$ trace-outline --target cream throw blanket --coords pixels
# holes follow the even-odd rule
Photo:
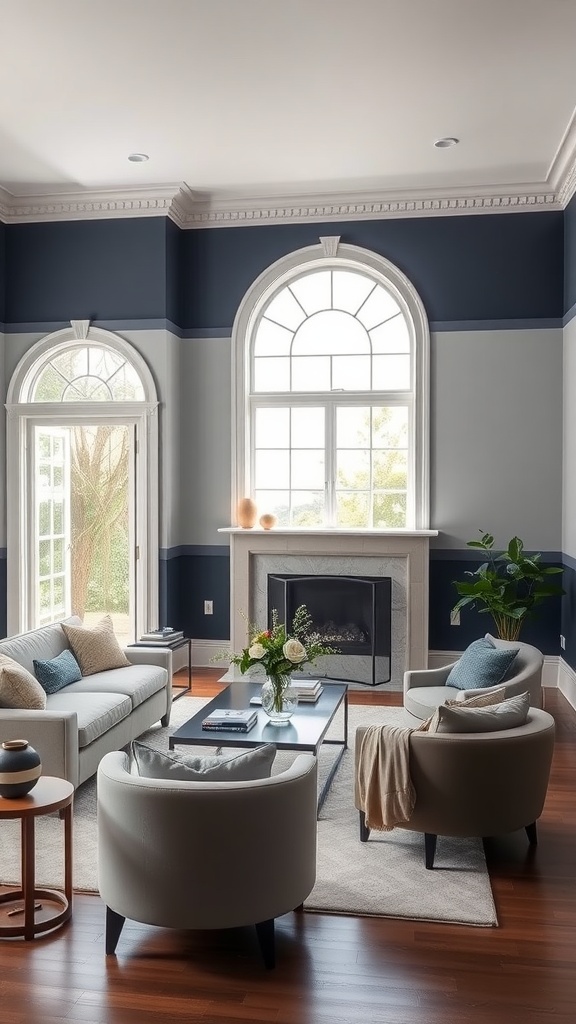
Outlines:
[[[367,826],[372,829],[387,831],[408,820],[412,813],[416,797],[409,771],[409,740],[413,729],[395,725],[385,724],[367,727],[361,742],[357,780],[360,808],[365,814]]]

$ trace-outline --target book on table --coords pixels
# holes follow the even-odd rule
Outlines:
[[[170,628],[163,628],[165,629],[152,630],[145,633],[140,637],[140,643],[147,643],[151,645],[159,644],[166,646],[185,638],[183,631],[177,630]]]
[[[296,691],[299,702],[315,702],[323,691],[323,687],[319,679],[293,681],[291,684],[292,688]]]
[[[243,710],[237,709],[214,709],[202,722],[202,729],[207,730],[226,730],[243,732],[247,732],[256,724],[258,717],[257,712],[250,709]]]

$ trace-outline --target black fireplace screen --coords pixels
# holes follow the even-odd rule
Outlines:
[[[290,628],[296,609],[304,603],[312,619],[315,629],[325,641],[337,647],[343,655],[369,655],[372,660],[372,685],[376,684],[376,658],[385,658],[387,662],[387,679],[378,680],[384,682],[390,680],[391,636],[391,579],[386,577],[285,574],[269,574],[268,579],[268,624],[271,625],[272,611],[276,609],[279,620]]]

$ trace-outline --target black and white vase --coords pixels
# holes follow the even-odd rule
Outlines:
[[[0,797],[11,799],[20,798],[30,792],[40,777],[42,769],[41,759],[37,751],[25,739],[16,739],[3,742],[0,748]]]

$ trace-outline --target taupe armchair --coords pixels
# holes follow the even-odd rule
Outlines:
[[[501,640],[487,634],[497,648],[520,648],[508,675],[495,686],[478,689],[460,689],[446,685],[446,680],[455,662],[434,669],[412,670],[404,673],[404,706],[411,714],[420,719],[425,719],[431,716],[439,705],[450,699],[463,700],[471,696],[504,688],[506,698],[528,691],[530,695],[530,705],[542,709],[542,679],[543,655],[538,649],[531,645],[520,642],[510,642]]]
[[[298,755],[290,768],[269,778],[247,782],[200,782],[157,780],[130,775],[127,753],[111,752],[100,761],[97,781],[99,890],[106,907],[106,954],[114,953],[125,919],[176,929],[224,929],[255,924],[265,967],[274,967],[274,919],[300,906],[313,888],[316,874],[317,810],[317,761],[311,753]]]
[[[437,836],[486,837],[503,834],[524,828],[531,843],[537,843],[536,823],[542,812],[546,795],[554,745],[555,723],[551,715],[539,709],[530,708],[526,724],[515,728],[491,733],[433,733],[413,731],[409,743],[409,768],[416,795],[416,801],[410,819],[398,827],[425,834],[425,867],[433,868]],[[360,809],[360,840],[365,842],[370,838],[364,815]],[[361,741],[366,728],[361,726],[356,730],[356,767],[360,754]],[[359,809],[361,804],[356,782],[355,805]]]

